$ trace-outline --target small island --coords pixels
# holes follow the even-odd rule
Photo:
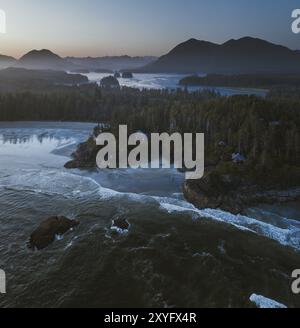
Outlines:
[[[109,77],[105,77],[100,81],[100,85],[102,88],[115,89],[120,89],[120,85],[118,79],[113,76],[107,76]]]
[[[127,79],[132,79],[133,78],[133,74],[130,72],[123,72],[122,74],[122,78]]]

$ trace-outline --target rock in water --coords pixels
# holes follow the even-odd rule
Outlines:
[[[95,137],[90,137],[87,141],[83,143],[78,146],[76,151],[72,154],[73,160],[69,161],[63,166],[67,169],[84,168],[92,168],[96,167],[96,159],[97,153],[100,149],[96,144]]]
[[[113,220],[112,230],[113,229],[123,231],[128,231],[130,227],[130,225],[128,221],[126,219],[122,218],[120,218]]]
[[[107,76],[109,77],[103,77],[105,78],[101,79],[100,84],[102,88],[113,88],[120,89],[120,85],[119,82],[116,77],[112,76]]]
[[[79,225],[79,221],[69,219],[65,217],[61,216],[51,217],[40,224],[40,225],[31,235],[28,247],[33,250],[35,249],[42,250],[48,246],[54,241],[56,236],[61,236],[74,227]]]
[[[133,74],[130,72],[125,72],[122,74],[122,78],[127,79],[132,79],[133,78]]]

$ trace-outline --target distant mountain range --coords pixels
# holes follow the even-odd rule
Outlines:
[[[259,39],[249,37],[245,37],[237,40],[233,39],[220,45],[211,42],[192,39],[178,45],[167,54],[159,58],[153,57],[135,57],[123,56],[101,57],[94,58],[90,57],[81,58],[73,57],[62,58],[49,50],[35,50],[31,51],[18,60],[7,56],[0,56],[0,68],[13,67],[19,67],[31,69],[49,69],[71,71],[81,73],[90,71],[99,72],[111,72],[117,70],[130,70],[135,72],[154,73],[182,73],[189,74],[193,73],[220,74],[296,74],[300,73],[300,51],[294,50]]]
[[[210,42],[191,39],[177,46],[167,54],[161,57],[156,61],[139,70],[146,73],[191,73],[224,74],[239,74],[282,73],[288,74],[295,73],[300,73],[300,52],[291,50],[283,46],[273,44],[264,40],[248,37],[235,40],[233,39],[225,43],[220,45]]]
[[[142,57],[118,56],[108,56],[104,57],[98,57],[94,58],[90,57],[79,58],[75,57],[67,57],[66,60],[74,65],[89,69],[104,69],[113,71],[118,70],[129,70],[139,68],[157,60],[157,57],[148,56]]]
[[[144,66],[156,60],[158,57],[137,57],[123,56],[101,57],[94,58],[90,57],[83,58],[71,57],[63,58],[47,49],[41,50],[33,50],[24,55],[18,60],[12,57],[0,55],[0,68],[15,67],[31,69],[39,69],[37,70],[46,69],[72,71],[101,71],[106,72],[118,70],[136,69],[136,68]]]
[[[62,58],[56,54],[55,54],[49,50],[44,49],[42,50],[33,50],[29,52],[22,57],[16,62],[14,66],[19,67],[30,69],[50,69],[61,70],[68,69],[69,67],[67,62]]]
[[[16,59],[12,57],[3,55],[0,55],[0,68],[4,68],[8,67],[12,65],[16,62]]]

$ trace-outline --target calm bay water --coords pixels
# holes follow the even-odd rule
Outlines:
[[[7,295],[0,295],[0,306],[5,307],[155,307],[226,307],[249,306],[249,296],[254,293],[275,299],[289,306],[300,306],[298,298],[290,294],[290,272],[300,265],[300,204],[288,204],[284,206],[264,206],[248,209],[244,215],[234,215],[218,210],[207,209],[200,211],[185,201],[181,190],[184,176],[176,170],[113,170],[67,171],[63,166],[78,143],[84,141],[91,132],[94,124],[72,123],[19,122],[15,123],[0,123],[0,268],[7,272]],[[31,252],[26,245],[32,231],[44,220],[53,215],[61,215],[80,220],[80,226],[41,252]],[[125,217],[131,225],[128,233],[117,235],[111,230],[112,219]]]
[[[120,85],[123,86],[141,89],[175,89],[180,88],[179,81],[187,75],[171,74],[146,74],[136,73],[132,79],[126,79],[120,78],[119,81]],[[267,92],[266,90],[259,89],[243,88],[217,87],[204,87],[198,86],[196,87],[189,87],[188,90],[191,91],[195,91],[209,89],[219,93],[223,96],[240,95],[255,95],[265,97]],[[100,82],[102,78],[113,74],[101,73],[90,73],[88,74],[81,74],[88,77],[91,82]]]

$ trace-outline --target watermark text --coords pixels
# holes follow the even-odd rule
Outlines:
[[[293,33],[298,34],[300,33],[300,9],[295,9],[292,13],[292,18],[295,19],[292,24],[292,29]]]
[[[186,180],[192,180],[201,179],[204,174],[204,134],[184,133],[186,134],[175,133],[171,135],[167,133],[153,133],[149,136],[139,132],[132,134],[128,137],[128,129],[126,125],[121,125],[119,128],[118,139],[111,133],[101,133],[97,138],[95,143],[99,146],[103,146],[98,153],[96,158],[97,166],[101,169],[113,169],[142,168],[157,169],[161,168],[165,169],[173,167],[177,169],[184,169],[186,172]]]
[[[300,269],[296,270],[294,270],[292,274],[292,278],[294,279],[292,285],[292,291],[293,293],[298,295],[299,293],[300,295]]]
[[[6,32],[6,14],[4,10],[0,9],[0,32],[1,34],[5,34]]]
[[[6,276],[5,271],[4,271],[0,269],[0,294],[5,294],[6,292]]]

